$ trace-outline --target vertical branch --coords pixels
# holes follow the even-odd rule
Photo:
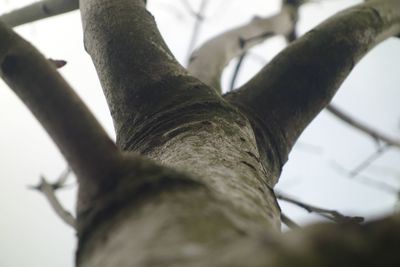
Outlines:
[[[190,55],[192,52],[196,44],[198,37],[200,33],[201,26],[204,20],[204,14],[206,7],[208,3],[208,0],[202,0],[200,5],[199,10],[196,14],[195,12],[195,24],[193,29],[191,38],[189,43],[187,60],[189,63],[190,59]],[[184,2],[187,4],[188,4],[185,0]]]
[[[234,90],[236,82],[236,81],[238,77],[239,72],[243,64],[243,62],[247,54],[247,52],[244,52],[239,58],[233,73],[231,80],[229,91],[230,91]]]

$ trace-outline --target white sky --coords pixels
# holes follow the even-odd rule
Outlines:
[[[73,267],[75,236],[73,231],[57,218],[41,194],[27,190],[27,185],[37,184],[41,173],[50,179],[55,178],[65,167],[65,162],[47,135],[25,107],[4,84],[0,82],[0,187],[0,267],[43,266]],[[279,184],[280,189],[300,199],[323,207],[337,209],[347,214],[363,216],[369,219],[392,212],[396,196],[360,183],[358,178],[349,179],[332,166],[334,161],[350,171],[376,150],[370,138],[351,129],[324,111],[303,134],[292,154]],[[400,78],[398,73],[400,58],[400,40],[391,39],[379,46],[363,59],[343,85],[333,102],[361,120],[393,136],[399,136],[400,107],[398,103]],[[112,124],[101,89],[89,57],[83,50],[79,12],[69,14],[20,27],[18,31],[48,57],[66,59],[69,63],[60,71],[87,104],[111,135],[113,135]],[[279,10],[279,1],[239,0],[226,1],[211,1],[199,39],[199,43],[222,31],[249,20],[256,14],[264,16]],[[179,60],[184,63],[194,20],[177,0],[173,6],[170,0],[150,0],[150,7],[169,46]],[[395,188],[400,188],[400,152],[392,148],[373,164],[361,174],[391,184]],[[360,1],[342,0],[326,0],[324,4],[313,4],[302,9],[299,31],[303,33],[331,14]],[[276,38],[254,50],[254,54],[261,55],[267,62],[284,46],[281,38]],[[263,65],[262,60],[256,57],[248,57],[238,82],[245,82]],[[298,222],[314,221],[319,218],[286,204],[281,207],[290,216]],[[75,190],[67,190],[59,194],[69,211],[74,209]],[[0,2],[0,13],[31,2],[27,0],[4,1]],[[224,75],[224,84],[228,82],[233,66],[229,66]],[[199,0],[192,0],[193,6],[198,5]]]

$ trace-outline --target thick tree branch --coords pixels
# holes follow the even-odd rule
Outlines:
[[[220,81],[222,73],[226,65],[233,59],[252,47],[261,43],[266,39],[274,35],[286,35],[293,31],[297,14],[297,7],[290,5],[283,5],[281,12],[271,17],[265,18],[255,17],[250,23],[231,30],[219,35],[203,44],[200,48],[193,52],[190,59],[188,67],[188,71],[193,75],[209,85],[220,91]]]
[[[110,108],[117,134],[117,144],[124,150],[137,152],[170,166],[187,171],[243,209],[244,205],[250,207],[245,211],[261,219],[263,224],[273,220],[274,228],[280,217],[275,201],[267,187],[276,176],[275,166],[261,167],[253,133],[247,119],[224,100],[211,88],[188,74],[186,70],[177,63],[160,36],[153,18],[143,5],[143,1],[121,0],[112,1],[104,0],[81,0],[81,7],[86,47],[93,60],[100,78]],[[247,173],[253,173],[248,180],[242,176],[243,170]],[[232,163],[224,160],[232,154]],[[273,209],[269,215],[263,211]],[[254,185],[260,190],[254,192]],[[195,148],[196,153],[188,152]],[[216,168],[208,168],[211,164]],[[233,139],[240,142],[232,142]]]
[[[139,152],[151,139],[156,139],[151,134],[154,129],[155,120],[161,120],[157,116],[166,111],[193,104],[194,101],[216,101],[216,96],[211,89],[207,88],[195,79],[188,76],[186,71],[175,59],[164,42],[151,15],[145,8],[143,1],[119,0],[114,1],[102,0],[81,1],[81,6],[84,35],[86,49],[92,58],[100,79],[113,119],[117,135],[117,143],[124,149],[134,149]],[[161,124],[171,121],[164,118]]]
[[[381,141],[385,142],[389,146],[394,146],[400,148],[400,142],[394,139],[379,131],[368,126],[353,118],[335,106],[331,102],[325,109],[338,118],[346,123],[350,126],[368,135],[376,141]],[[245,50],[239,58],[232,76],[230,86],[230,91],[234,90],[236,81],[244,60],[247,55],[247,51]],[[364,162],[352,173],[355,174],[370,164],[372,160],[367,159],[367,162]],[[287,41],[291,42],[298,38],[295,38],[295,34],[290,36]],[[299,5],[301,1],[297,1]]]
[[[88,198],[98,192],[98,187],[107,182],[119,161],[121,156],[115,145],[84,104],[57,71],[53,64],[42,56],[35,48],[4,25],[0,23],[0,75],[10,87],[28,107],[43,126],[59,148],[76,174],[81,187],[86,189]]]
[[[323,23],[292,44],[282,52],[250,81],[237,91],[227,95],[227,99],[234,103],[252,118],[261,144],[263,139],[269,139],[274,138],[282,164],[287,160],[287,156],[297,138],[310,121],[327,105],[340,85],[361,57],[381,41],[400,32],[400,2],[396,0],[375,0],[354,7],[340,13]]]
[[[10,27],[14,27],[46,18],[58,15],[79,9],[79,0],[43,0],[45,1],[40,1],[21,8],[14,10],[9,13],[1,15],[0,18],[1,21]]]
[[[245,233],[252,233],[261,228],[280,229],[280,214],[273,192],[269,189],[277,175],[275,165],[262,167],[251,125],[247,118],[230,105],[213,89],[188,74],[186,70],[177,63],[160,36],[153,18],[140,0],[85,0],[80,2],[84,32],[85,46],[92,58],[104,90],[117,133],[117,143],[124,151],[135,151],[168,166],[188,174],[184,179],[176,173],[158,173],[159,168],[150,165],[147,170],[153,170],[150,175],[139,175],[141,179],[129,174],[118,186],[115,194],[108,193],[105,199],[110,202],[106,211],[102,209],[92,212],[91,216],[96,217],[97,229],[92,230],[93,220],[87,219],[87,231],[93,233],[80,235],[79,261],[90,261],[92,251],[98,258],[106,257],[107,245],[93,251],[97,237],[105,237],[106,243],[110,244],[122,237],[139,246],[158,238],[160,246],[139,257],[152,261],[162,259],[166,248],[170,252],[175,243],[179,251],[191,244],[201,247],[203,251],[213,251],[214,244],[221,242],[227,234],[233,238]],[[124,233],[124,226],[149,233],[142,240],[135,237],[135,231]],[[121,258],[131,262],[132,252],[128,247],[121,249]],[[105,259],[100,261],[103,267],[118,265]],[[159,214],[163,216],[147,224],[146,220]],[[131,223],[138,211],[143,219]],[[169,242],[177,237],[181,242]],[[114,226],[114,220],[122,223]],[[203,233],[197,238],[197,230]],[[178,253],[178,257],[189,258]],[[157,229],[147,230],[154,225]],[[149,204],[155,208],[147,209]]]

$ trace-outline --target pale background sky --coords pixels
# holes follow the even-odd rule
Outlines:
[[[62,157],[45,132],[20,101],[4,83],[0,83],[0,267],[43,266],[72,267],[76,240],[74,232],[55,215],[41,194],[27,189],[27,185],[38,184],[40,173],[53,180],[66,166]],[[291,155],[278,186],[281,190],[304,201],[324,207],[339,210],[345,214],[363,216],[370,219],[391,213],[396,202],[396,195],[360,183],[361,177],[350,179],[334,167],[334,161],[350,171],[377,149],[370,138],[348,127],[327,113],[323,111],[306,130]],[[341,88],[334,101],[339,106],[361,120],[395,137],[399,137],[400,129],[399,84],[400,40],[392,39],[379,46],[360,62]],[[67,60],[69,64],[60,71],[87,104],[109,133],[113,137],[112,122],[89,56],[84,52],[79,12],[72,13],[17,28],[19,32],[48,57]],[[250,20],[255,15],[266,16],[279,10],[280,1],[242,0],[213,0],[208,7],[198,44],[220,32]],[[180,1],[162,0],[150,0],[149,8],[154,14],[161,31],[171,49],[180,62],[184,64],[194,20],[184,8]],[[400,152],[395,149],[390,149],[361,174],[389,184],[396,189],[400,189]],[[333,13],[361,1],[351,0],[327,0],[320,4],[311,4],[301,10],[299,30],[302,34]],[[284,46],[282,38],[275,38],[265,44],[256,48],[253,52],[268,61]],[[305,223],[321,219],[284,203],[283,211],[298,222]],[[258,57],[248,57],[239,78],[241,83],[252,76],[263,64]],[[30,3],[32,0],[0,0],[0,13]],[[70,210],[74,210],[75,190],[68,189],[59,194],[65,206]],[[223,78],[226,85],[231,74],[233,64],[226,71]],[[200,1],[192,0],[192,4],[196,7]]]

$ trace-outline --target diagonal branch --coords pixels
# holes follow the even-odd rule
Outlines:
[[[43,0],[18,9],[12,11],[6,14],[1,15],[0,18],[1,21],[10,27],[14,27],[46,18],[58,15],[79,9],[79,0]]]
[[[364,124],[354,118],[351,117],[343,111],[331,103],[330,105],[328,105],[326,109],[331,113],[337,117],[351,126],[367,134],[372,138],[375,140],[379,140],[382,141],[388,145],[400,148],[400,140],[397,140],[388,136],[384,133],[371,127]]]
[[[382,141],[386,143],[385,149],[389,146],[394,146],[400,148],[400,142],[375,129],[368,126],[355,119],[344,112],[335,106],[331,102],[325,109],[338,118],[346,123],[350,126],[368,135],[376,141]],[[231,92],[235,87],[235,83],[244,60],[247,55],[247,51],[245,50],[239,58],[237,63],[233,74],[231,79],[230,90]],[[385,151],[379,148],[376,153],[375,153],[361,164],[353,171],[351,173],[352,176],[357,175],[359,171],[360,171],[366,167],[374,160]],[[290,37],[295,39],[291,40],[287,40],[290,42],[296,39],[294,35]]]
[[[107,182],[111,173],[115,172],[115,166],[119,163],[121,156],[115,145],[85,105],[57,71],[53,64],[42,56],[34,47],[0,22],[0,75],[9,86],[27,106],[43,126],[61,151],[76,174],[81,187],[87,190],[87,196],[89,197],[97,192],[102,184]]]
[[[338,212],[338,211],[326,209],[318,207],[296,200],[281,193],[276,193],[276,195],[277,199],[293,204],[304,209],[310,213],[315,213],[321,216],[338,223],[360,223],[364,221],[364,218],[360,217],[356,217],[346,216]]]
[[[396,0],[374,0],[351,8],[336,15],[290,45],[265,67],[251,80],[240,89],[225,97],[235,104],[251,118],[261,145],[268,140],[274,140],[281,164],[285,163],[289,152],[300,134],[309,123],[330,101],[336,91],[358,61],[371,49],[380,42],[391,36],[398,35],[400,31],[400,2]]]
[[[193,75],[212,87],[216,88],[217,91],[221,91],[220,84],[221,75],[226,65],[234,58],[240,55],[245,51],[261,43],[273,35],[287,35],[292,31],[295,25],[295,17],[297,17],[297,8],[290,5],[283,5],[281,12],[271,17],[263,18],[256,17],[249,23],[240,27],[233,29],[215,37],[205,43],[198,49],[192,53],[187,70]]]

